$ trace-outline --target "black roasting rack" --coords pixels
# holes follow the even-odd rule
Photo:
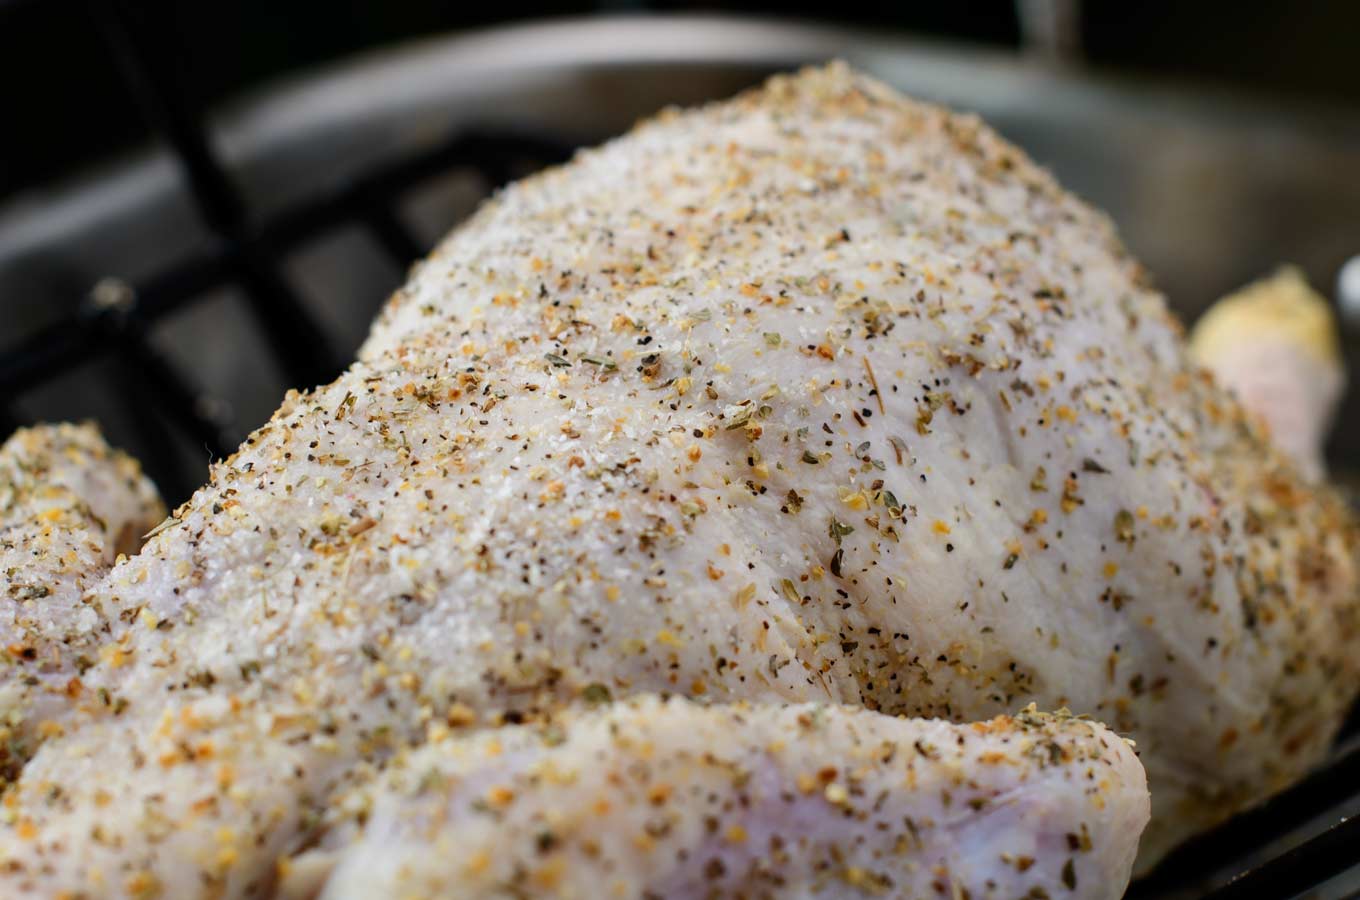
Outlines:
[[[89,4],[127,82],[179,166],[201,220],[212,235],[210,242],[135,284],[102,281],[71,316],[0,348],[0,439],[25,423],[15,404],[23,395],[96,358],[111,359],[126,388],[128,410],[144,438],[137,452],[167,497],[186,498],[196,484],[169,449],[171,432],[203,446],[217,459],[229,454],[239,439],[208,392],[148,338],[153,323],[201,301],[207,293],[230,285],[241,292],[276,364],[293,384],[322,384],[339,374],[344,363],[282,270],[283,262],[303,244],[344,228],[360,225],[395,264],[405,267],[429,250],[398,214],[400,199],[421,185],[456,171],[473,170],[491,187],[510,181],[512,160],[542,166],[568,159],[575,144],[556,136],[519,130],[460,128],[417,151],[397,154],[339,184],[332,185],[261,219],[252,218],[240,191],[215,152],[199,116],[178,90],[171,59],[151,34],[134,3],[93,1]],[[1297,786],[1183,847],[1128,891],[1132,899],[1209,897],[1218,900],[1358,896],[1360,878],[1338,883],[1338,877],[1360,867],[1360,716],[1351,716],[1329,761]]]

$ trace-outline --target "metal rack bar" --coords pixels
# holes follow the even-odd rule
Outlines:
[[[192,380],[164,356],[149,340],[143,324],[132,315],[106,314],[100,317],[103,332],[118,345],[120,358],[129,365],[143,391],[156,407],[182,428],[193,441],[203,444],[215,459],[229,454],[238,442],[225,423],[215,421],[203,411],[210,406],[203,393],[192,387]]]
[[[216,242],[208,247],[153,276],[136,288],[139,312],[144,321],[150,322],[177,310],[193,301],[198,296],[232,283],[236,267],[233,257],[234,249],[231,245]]]
[[[177,87],[180,81],[170,51],[179,43],[172,38],[158,40],[153,30],[170,19],[157,3],[122,0],[91,0],[92,10],[128,84],[151,124],[160,132],[175,153],[204,223],[227,242],[240,245],[233,261],[259,323],[276,357],[296,383],[312,385],[332,376],[341,364],[308,310],[270,260],[242,244],[247,222],[245,206],[237,189],[215,155],[203,126]]]
[[[361,177],[329,187],[264,222],[238,242],[219,241],[135,287],[139,319],[148,324],[183,307],[200,294],[233,282],[241,266],[238,257],[243,244],[255,255],[276,259],[348,221],[363,221],[376,230],[374,216],[386,217],[386,237],[378,237],[387,252],[402,266],[421,256],[423,248],[389,209],[393,198],[429,179],[462,167],[473,167],[491,179],[508,177],[502,160],[521,157],[552,164],[568,157],[575,142],[507,131],[454,132],[436,145],[394,160]],[[13,396],[53,376],[109,352],[82,316],[55,323],[10,347],[0,348],[0,395]]]
[[[205,411],[211,406],[190,375],[179,370],[152,342],[145,322],[140,315],[138,295],[128,284],[115,279],[105,279],[96,285],[83,310],[87,330],[97,334],[102,344],[114,346],[121,361],[127,363],[144,393],[154,401],[153,405],[182,427],[193,440],[201,442],[212,455],[221,456],[237,443],[226,424],[213,418]]]
[[[1360,817],[1344,818],[1321,834],[1306,843],[1273,858],[1260,866],[1238,876],[1223,887],[1207,895],[1203,900],[1259,900],[1263,898],[1292,898],[1323,885],[1334,876],[1350,869],[1356,864],[1356,848],[1360,846]]]
[[[181,90],[180,66],[172,55],[178,43],[171,34],[155,34],[157,28],[168,29],[172,12],[162,0],[143,0],[139,3],[122,0],[92,0],[90,7],[124,79],[151,126],[159,132],[176,155],[203,220],[213,231],[231,232],[245,220],[245,208],[231,180],[217,160],[204,131]]]
[[[1132,886],[1128,895],[1131,900],[1156,897],[1173,889],[1191,886],[1213,887],[1215,881],[1234,869],[1241,872],[1253,855],[1258,854],[1274,842],[1335,808],[1339,800],[1360,795],[1360,746],[1352,743],[1331,761],[1288,790],[1253,809],[1239,814],[1210,832],[1179,848],[1152,873]],[[1310,859],[1337,846],[1329,830],[1306,840],[1293,850]],[[1316,876],[1316,884],[1357,862],[1353,853],[1340,853],[1342,864],[1326,875]],[[1248,874],[1231,885],[1233,891],[1242,890],[1241,884],[1251,885],[1254,875]],[[1290,897],[1294,895],[1265,892],[1250,895],[1254,897]],[[1246,896],[1229,892],[1225,897]],[[1360,845],[1358,837],[1351,849]]]
[[[164,497],[188,497],[199,481],[190,475],[173,445],[172,434],[167,424],[154,407],[153,399],[145,394],[146,381],[133,361],[121,356],[112,360],[122,387],[135,402],[129,404],[131,411],[130,421],[141,439],[137,459]]]
[[[100,347],[94,335],[81,325],[80,320],[66,320],[45,328],[0,353],[0,395],[12,397],[50,378],[101,355],[106,348]]]
[[[102,339],[96,320],[87,307],[28,336],[17,343],[0,350],[0,396],[13,396],[84,363],[99,359],[114,349]],[[138,301],[138,316],[143,323],[148,323],[189,303],[195,296],[230,282],[232,268],[227,249],[219,246],[197,255],[150,279],[143,286],[132,290]]]

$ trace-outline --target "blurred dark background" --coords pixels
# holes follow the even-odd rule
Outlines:
[[[139,0],[139,5],[153,9],[161,36],[183,48],[183,87],[194,101],[209,107],[285,73],[413,37],[503,22],[594,13],[695,11],[770,14],[864,26],[1017,49],[1022,43],[1020,4],[1003,0],[966,0],[962,2],[793,3],[725,2],[685,3],[630,0],[469,3],[452,0],[240,0],[221,4],[196,0]],[[1311,102],[1330,100],[1360,108],[1360,4],[1349,0],[1307,0],[1303,2],[1090,2],[1081,7],[1076,63],[1137,75],[1183,78]],[[91,20],[90,8],[103,0],[0,0],[0,103],[5,139],[0,142],[0,201],[24,189],[42,185],[148,140],[150,135]]]

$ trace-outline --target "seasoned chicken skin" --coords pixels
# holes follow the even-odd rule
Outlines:
[[[81,693],[80,673],[94,663],[108,635],[108,624],[97,604],[85,604],[81,597],[111,567],[117,554],[135,552],[144,534],[166,515],[158,495],[134,459],[109,447],[93,425],[59,424],[20,429],[0,447],[0,649],[4,677],[0,687],[0,768],[11,775],[35,739],[33,731],[45,723],[54,728],[72,699]]]
[[[1149,808],[1143,772],[1128,744],[1098,724],[1028,713],[960,727],[938,720],[897,719],[859,709],[802,704],[787,707],[709,706],[644,698],[538,725],[489,729],[468,740],[435,742],[391,761],[380,784],[342,802],[368,809],[368,822],[357,836],[342,830],[326,839],[337,848],[314,851],[289,866],[285,883],[330,900],[384,897],[560,897],[861,896],[1009,898],[1043,896],[1119,897]]]
[[[115,567],[93,594],[114,629],[77,709],[30,761],[6,799],[0,893],[246,896],[273,891],[281,859],[360,828],[355,859],[401,836],[402,811],[378,797],[379,821],[357,800],[393,760],[483,746],[478,729],[548,719],[569,704],[647,693],[684,694],[710,704],[748,703],[777,722],[779,703],[834,702],[879,713],[976,721],[1034,704],[1085,713],[1136,739],[1154,802],[1140,862],[1295,779],[1322,754],[1354,692],[1355,529],[1344,507],[1325,490],[1309,486],[1186,357],[1178,328],[1104,221],[978,122],[909,100],[835,66],[782,79],[727,103],[663,115],[624,138],[508,189],[444,243],[393,298],[354,365],[332,384],[290,398],[135,557]],[[1105,883],[1082,877],[1076,895],[1101,896],[1122,878],[1112,865]],[[881,719],[873,730],[943,728]],[[1122,771],[1125,750],[1113,746],[1101,758]],[[893,795],[896,809],[934,800]],[[472,828],[456,807],[446,825]],[[1094,841],[1134,841],[1126,829]]]

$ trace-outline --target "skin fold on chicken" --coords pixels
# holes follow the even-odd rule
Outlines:
[[[5,606],[0,622],[0,655],[5,671],[0,687],[0,771],[11,778],[44,726],[54,727],[72,698],[81,692],[80,673],[94,664],[109,629],[98,607],[84,604],[81,596],[112,566],[118,554],[135,552],[144,534],[166,515],[156,491],[135,460],[109,447],[93,425],[59,424],[20,429],[0,447],[0,588]]]
[[[1323,754],[1354,692],[1356,527],[1336,497],[1307,483],[1185,353],[1179,329],[1107,223],[979,122],[906,99],[839,66],[783,78],[725,104],[663,115],[604,147],[504,191],[426,260],[385,309],[357,362],[335,382],[288,400],[136,556],[116,566],[90,594],[112,630],[80,694],[6,796],[0,840],[0,894],[251,897],[324,870],[405,879],[364,864],[373,854],[484,833],[453,786],[491,770],[519,783],[521,755],[495,769],[473,758],[493,740],[556,766],[600,746],[597,719],[570,720],[560,747],[537,748],[564,706],[643,694],[683,694],[709,704],[752,703],[750,734],[721,722],[736,712],[638,707],[595,713],[689,747],[664,720],[683,715],[735,759],[757,736],[793,727],[779,704],[819,702],[866,709],[829,713],[889,739],[948,726],[892,720],[895,715],[981,721],[1028,706],[1072,708],[1136,739],[1154,804],[1139,863],[1296,779]],[[1079,872],[1074,896],[1117,896],[1127,876],[1115,864],[1136,840],[1137,805],[1088,823],[1106,873]],[[1129,796],[1137,791],[1123,746],[1088,725],[1075,760],[1099,757]],[[852,733],[831,734],[759,763],[796,778],[804,761],[855,745]],[[429,755],[433,799],[417,796],[390,763]],[[889,796],[892,809],[938,809],[944,798]],[[453,859],[420,863],[410,877],[439,880]],[[526,813],[507,811],[507,842],[523,839]],[[810,824],[800,837],[823,849],[833,837]],[[970,860],[1003,878],[1015,861]]]
[[[1111,838],[1140,832],[1149,814],[1143,771],[1127,743],[1095,723],[1028,713],[963,727],[936,720],[897,719],[859,709],[818,706],[709,706],[642,698],[536,727],[504,726],[463,741],[435,742],[390,762],[381,785],[338,804],[368,810],[367,825],[326,836],[336,850],[316,850],[290,865],[282,894],[338,900],[380,897],[595,897],[806,896],[1118,897],[1133,863],[1134,841]]]

